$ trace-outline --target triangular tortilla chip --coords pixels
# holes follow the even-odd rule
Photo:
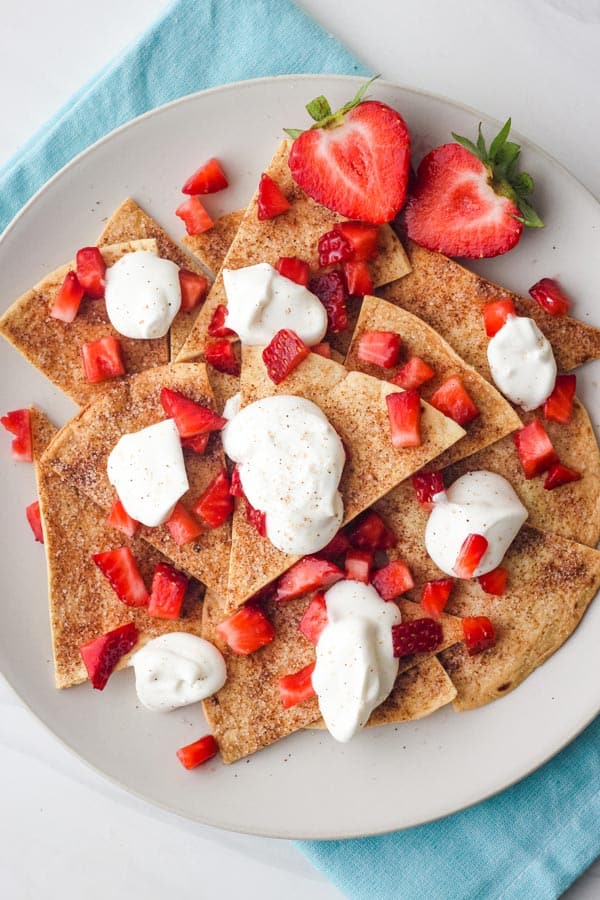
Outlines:
[[[168,344],[166,338],[141,341],[124,337],[115,330],[108,319],[104,300],[83,299],[77,317],[69,324],[49,316],[49,310],[68,271],[75,268],[75,262],[71,261],[48,275],[32,289],[20,297],[4,314],[0,320],[0,333],[32,364],[79,405],[84,405],[105,392],[107,388],[107,382],[91,384],[86,380],[81,355],[82,344],[112,335],[119,339],[127,374],[131,375],[168,362]],[[126,253],[142,249],[157,253],[156,241],[151,240],[120,243],[102,248],[102,254],[108,266],[112,265]],[[115,384],[124,379],[114,379]]]
[[[466,436],[439,456],[429,467],[441,468],[478,450],[498,440],[521,426],[521,420],[511,406],[494,387],[459,357],[445,340],[419,318],[388,302],[374,297],[365,297],[345,363],[347,368],[387,379],[395,375],[399,367],[388,370],[364,362],[358,358],[358,346],[361,336],[368,331],[387,331],[399,334],[402,339],[402,365],[410,356],[419,356],[436,370],[436,377],[422,386],[419,393],[427,401],[437,388],[451,376],[458,375],[480,411],[480,416],[466,426]]]
[[[200,584],[194,580],[190,581],[181,618],[169,620],[150,617],[144,609],[133,609],[120,602],[115,593],[92,560],[92,554],[126,545],[130,546],[146,583],[149,588],[155,565],[166,559],[145,542],[135,538],[130,540],[106,524],[106,515],[94,503],[67,484],[39,459],[57,430],[42,412],[32,407],[31,418],[36,476],[47,558],[49,607],[54,657],[56,687],[66,688],[87,680],[87,673],[78,648],[84,643],[130,621],[135,622],[140,636],[136,649],[151,638],[172,631],[185,631],[201,635],[202,591]],[[119,662],[118,669],[127,664],[127,656]]]
[[[151,369],[122,383],[87,407],[63,427],[44,455],[44,463],[74,488],[85,494],[106,512],[110,510],[116,495],[107,477],[106,465],[109,454],[122,434],[137,431],[166,417],[159,399],[161,388],[168,387],[206,406],[214,406],[204,364],[180,364]],[[171,538],[166,525],[155,528],[140,527],[139,535],[171,560],[179,568],[221,594],[225,593],[230,545],[230,526],[228,522],[215,529],[206,528],[198,539],[179,547]],[[224,466],[224,459],[219,434],[211,436],[206,452],[202,455],[183,448],[190,487],[182,499],[183,504],[189,509]]]
[[[275,385],[267,375],[260,348],[250,347],[244,349],[241,382],[241,402],[243,406],[262,398],[279,394],[301,395],[319,405],[347,448],[348,456],[339,488],[344,501],[344,523],[348,522],[403,480],[465,435],[462,428],[430,406],[423,404],[422,423],[422,446],[398,451],[392,446],[385,397],[397,389],[392,385],[361,373],[348,371],[337,363],[312,353],[279,385]],[[234,513],[228,591],[230,607],[238,606],[292,565],[297,558],[286,554],[275,548],[267,538],[261,538],[247,520],[244,503],[238,503]]]
[[[186,235],[182,238],[182,242],[194,255],[198,257],[203,265],[215,276],[220,269],[247,210],[241,209],[226,214],[215,220],[213,226],[203,233],[196,235]]]

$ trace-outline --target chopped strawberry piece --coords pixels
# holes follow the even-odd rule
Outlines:
[[[485,303],[483,310],[484,324],[486,333],[488,337],[493,337],[504,325],[508,316],[515,316],[516,314],[514,303],[511,298],[507,298]]]
[[[275,384],[279,384],[310,354],[310,348],[300,339],[296,333],[288,329],[280,329],[263,351],[262,356],[270,378]]]
[[[328,623],[328,618],[325,597],[323,593],[317,593],[312,598],[298,626],[299,630],[307,640],[316,645],[323,630]]]
[[[413,356],[399,370],[391,380],[392,383],[406,390],[415,390],[434,377],[437,372],[432,368],[419,357]]]
[[[430,472],[418,472],[412,476],[413,487],[418,501],[425,509],[429,510],[433,509],[433,498],[438,494],[444,492],[445,488],[442,473],[437,471]]]
[[[209,734],[192,743],[181,748],[176,753],[177,757],[183,766],[189,770],[193,769],[205,763],[214,757],[218,752],[218,746],[214,737]]]
[[[543,405],[543,415],[547,419],[561,423],[565,423],[569,421],[571,417],[574,397],[576,388],[576,374],[561,374],[557,376],[553,391]]]
[[[349,537],[350,542],[352,546],[360,549],[373,550],[385,550],[390,549],[396,546],[397,539],[393,531],[389,529],[381,517],[373,511],[369,511],[361,518],[356,526],[352,530]]]
[[[257,215],[259,220],[267,220],[282,214],[290,209],[290,204],[276,182],[269,176],[263,172],[259,182],[257,202]]]
[[[345,574],[347,579],[365,583],[369,583],[370,579],[370,573],[373,566],[373,553],[369,551],[363,550],[352,549],[347,552],[345,559]]]
[[[201,518],[211,528],[219,527],[227,520],[233,511],[233,499],[230,493],[230,483],[226,470],[222,470],[212,481],[193,507],[193,512]]]
[[[580,472],[570,469],[559,462],[551,464],[544,481],[544,488],[547,490],[552,490],[566,484],[580,480],[582,476]]]
[[[33,447],[31,429],[30,413],[27,408],[10,411],[0,418],[0,422],[6,430],[15,436],[11,446],[12,457],[14,461],[33,462]]]
[[[222,190],[228,187],[228,182],[224,172],[220,164],[216,158],[210,158],[207,162],[198,169],[187,179],[182,188],[182,193],[189,195],[206,194],[211,194]]]
[[[80,647],[80,652],[93,688],[100,690],[104,689],[110,676],[121,658],[134,647],[138,639],[138,632],[134,623],[127,623],[99,637],[87,642]]]
[[[535,417],[529,424],[518,430],[512,435],[526,479],[530,479],[549,469],[551,465],[558,462],[558,457],[548,436],[540,421]]]
[[[358,261],[362,260],[364,261],[374,259],[378,254],[378,242],[379,230],[378,226],[364,222],[356,221],[345,221],[334,226],[334,230],[343,236],[349,243],[352,249],[352,253],[350,259]]]
[[[320,558],[329,559],[343,555],[350,547],[350,542],[345,532],[339,531],[325,547],[316,554],[314,554]]]
[[[352,245],[341,232],[334,228],[321,236],[318,241],[318,249],[319,265],[324,268],[350,259],[353,254],[353,249]]]
[[[452,419],[460,425],[465,425],[477,418],[481,414],[458,376],[453,376],[439,387],[429,399],[429,403],[445,415]]]
[[[308,263],[299,259],[298,257],[280,257],[277,262],[275,267],[280,274],[296,283],[304,286],[308,285],[310,271]]]
[[[311,347],[311,352],[315,353],[327,359],[331,359],[331,346],[329,342],[322,342],[318,344]]]
[[[125,365],[122,356],[120,340],[110,335],[93,342],[84,342],[81,348],[85,373],[88,383],[97,383],[126,374]]]
[[[489,618],[484,616],[478,616],[476,617],[466,617],[462,619],[462,625],[465,643],[470,656],[474,655],[494,646],[496,642],[496,635],[494,627]]]
[[[147,606],[149,596],[131,549],[127,545],[113,550],[95,554],[91,557],[108,581],[120,600],[127,605],[133,607]]]
[[[239,470],[237,466],[235,466],[231,474],[230,487],[230,492],[232,496],[245,497],[245,495],[239,474]]]
[[[328,587],[344,577],[344,573],[331,561],[320,559],[314,556],[305,556],[282,575],[277,582],[276,600],[280,602],[290,600],[317,589]]]
[[[488,548],[489,544],[487,540],[484,536],[477,534],[469,534],[464,540],[453,568],[453,570],[457,576],[462,579],[470,579],[474,573],[486,552]]]
[[[74,320],[77,314],[84,295],[84,291],[77,278],[75,272],[69,271],[66,275],[59,291],[55,297],[50,310],[50,316],[70,324]]]
[[[208,327],[208,334],[212,337],[222,338],[234,335],[235,333],[232,329],[228,328],[225,324],[227,313],[227,307],[220,303],[215,309]]]
[[[266,537],[266,513],[256,509],[246,500],[246,516],[248,521],[255,529],[261,537]]]
[[[179,392],[166,387],[161,389],[160,396],[160,402],[167,416],[174,419],[180,437],[187,438],[197,435],[221,430],[228,421],[212,410],[188,398]]]
[[[180,204],[175,213],[185,224],[187,234],[192,235],[200,234],[210,229],[214,223],[207,211],[200,200],[197,196],[192,196],[181,204]]]
[[[110,511],[106,521],[112,527],[124,533],[129,537],[133,537],[137,531],[140,523],[131,517],[126,511],[121,501],[118,498],[114,503]]]
[[[204,276],[180,267],[179,274],[179,278],[181,294],[181,311],[185,312],[189,312],[196,308],[205,298],[208,288],[208,281]]]
[[[230,342],[226,340],[220,340],[208,345],[205,349],[205,356],[206,362],[218,371],[235,376],[239,376],[241,369],[240,364],[235,354],[234,348]]]
[[[398,362],[401,344],[400,336],[394,332],[380,331],[367,331],[362,334],[358,343],[357,355],[361,361],[387,368],[394,368]]]
[[[315,662],[309,664],[299,671],[280,678],[278,684],[283,707],[287,709],[316,696],[312,683],[312,674],[315,667]]]
[[[346,282],[347,291],[350,295],[359,296],[372,295],[374,290],[373,284],[369,268],[366,262],[362,260],[350,260],[343,263],[343,270]]]
[[[432,616],[439,617],[445,608],[451,592],[453,584],[453,579],[449,578],[429,581],[424,585],[420,603],[423,610]]]
[[[373,585],[381,597],[387,601],[392,600],[414,587],[414,581],[407,565],[402,560],[393,560],[385,566],[374,573],[372,580]]]
[[[40,506],[39,501],[35,501],[27,506],[25,511],[27,519],[33,533],[36,542],[44,543],[44,539],[41,519]]]
[[[419,394],[415,389],[398,393],[387,394],[386,398],[391,432],[391,439],[393,446],[399,449],[404,448],[416,447],[421,445],[421,406]]]
[[[158,618],[169,619],[179,619],[183,602],[188,585],[188,578],[169,564],[158,563],[154,572],[148,606],[148,615]]]
[[[196,435],[186,438],[181,438],[181,443],[182,447],[187,448],[201,455],[205,452],[210,438],[210,432]]]
[[[556,280],[549,278],[543,278],[529,289],[529,294],[540,306],[547,313],[554,316],[562,316],[567,314],[570,304],[569,300],[560,287]]]
[[[328,321],[328,331],[335,334],[346,330],[348,326],[348,318],[346,305],[347,293],[343,276],[339,271],[332,271],[318,276],[309,281],[309,290],[317,296],[326,309]]]
[[[478,580],[483,590],[488,594],[500,596],[504,594],[508,578],[508,571],[502,567],[497,568],[478,577]]]
[[[247,605],[241,608],[232,616],[219,624],[216,628],[216,632],[228,645],[233,652],[239,655],[249,655],[272,641],[276,632],[272,625],[261,610],[257,606]]]
[[[179,500],[176,504],[170,517],[165,524],[174,542],[179,546],[183,546],[198,537],[202,532],[202,527],[198,521],[186,508]]]
[[[443,640],[443,633],[440,623],[433,619],[427,617],[404,622],[392,626],[393,652],[395,657],[409,656],[416,653],[433,652],[440,646]]]
[[[99,299],[105,296],[105,281],[106,265],[102,255],[97,246],[81,248],[76,255],[76,271],[77,279],[84,292],[85,295],[93,299]]]

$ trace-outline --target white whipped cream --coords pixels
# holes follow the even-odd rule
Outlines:
[[[129,665],[134,667],[137,696],[142,705],[153,711],[167,711],[203,700],[220,690],[225,683],[227,675],[225,661],[217,648],[206,640],[195,635],[182,632],[172,632],[160,636],[149,641],[130,658]]]
[[[226,400],[222,415],[225,418],[229,420],[233,418],[239,413],[241,406],[241,394],[238,392]]]
[[[168,331],[181,305],[181,292],[178,266],[170,260],[163,259],[148,251],[136,251],[124,255],[106,271],[105,303],[108,316],[115,329],[124,336],[139,339],[149,339],[163,337]]]
[[[110,453],[107,464],[108,479],[115,489],[127,513],[136,520],[149,527],[155,527],[165,522],[170,516],[177,501],[185,494],[189,487],[179,433],[173,419],[166,419],[139,431],[123,435]]]
[[[487,355],[492,377],[497,387],[509,400],[527,410],[533,410],[542,404],[553,390],[556,378],[557,368],[551,345],[538,327],[534,320],[528,317],[509,315],[504,324],[488,343]]]
[[[401,612],[394,602],[384,602],[373,586],[346,579],[337,583],[325,593],[328,623],[321,633],[316,648],[316,664],[312,676],[312,682],[326,726],[336,741],[347,742],[367,722],[373,710],[385,700],[393,688],[399,670],[399,660],[393,656],[392,626],[401,623]]]
[[[246,406],[226,424],[222,432],[223,446],[227,455],[236,463],[244,492],[251,505],[266,514],[266,529],[269,540],[283,552],[300,555],[314,553],[326,546],[337,532],[343,519],[343,503],[338,487],[345,460],[345,453],[341,440],[321,410],[313,403],[301,397],[279,395],[262,399]]]
[[[274,267],[265,262],[235,270],[223,269],[223,278],[227,299],[226,325],[237,333],[243,344],[261,346],[268,344],[280,329],[292,329],[308,347],[317,344],[323,339],[327,329],[327,313],[321,301],[305,287],[279,274]]]
[[[460,477],[444,492],[437,494],[433,497],[434,507],[426,524],[425,543],[428,554],[438,567],[448,575],[455,576],[454,567],[464,541],[471,533],[485,537],[489,546],[474,573],[473,578],[486,573],[499,566],[507,550],[528,516],[528,512],[519,499],[509,482],[501,476],[484,470],[470,472]]]

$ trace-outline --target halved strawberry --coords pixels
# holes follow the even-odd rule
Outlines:
[[[50,316],[70,324],[74,320],[77,315],[80,305],[84,295],[84,291],[74,271],[68,271],[59,290],[55,297],[50,310]]]
[[[544,311],[553,316],[562,316],[567,314],[570,305],[569,300],[564,293],[556,280],[549,278],[543,278],[529,289],[529,293],[533,299],[537,302]]]
[[[432,471],[430,472],[417,472],[412,477],[412,482],[418,502],[427,510],[433,509],[433,498],[438,494],[444,492],[445,488],[442,472]]]
[[[257,202],[257,216],[259,220],[267,220],[287,212],[291,207],[289,202],[276,182],[268,174],[262,173],[259,183]]]
[[[334,230],[345,238],[351,246],[352,252],[350,259],[367,261],[376,258],[378,254],[378,242],[379,230],[378,226],[366,222],[356,221],[346,221],[335,224]]]
[[[324,268],[338,263],[351,258],[353,254],[353,248],[351,244],[340,231],[334,228],[321,236],[318,241],[318,249],[319,265]]]
[[[385,566],[377,570],[372,577],[372,583],[379,594],[384,600],[389,601],[395,599],[407,591],[414,587],[414,581],[407,565],[402,560],[393,560]]]
[[[201,518],[209,527],[214,528],[218,527],[226,521],[233,511],[233,499],[230,493],[230,483],[226,470],[222,470],[212,481],[194,505],[193,512]]]
[[[533,191],[533,179],[526,173],[517,174],[516,165],[520,149],[518,145],[507,141],[511,125],[510,118],[492,142],[488,153],[480,126],[477,144],[453,133],[454,142],[436,148],[424,157],[419,166],[415,183],[405,209],[406,228],[409,237],[426,248],[451,256],[475,258],[496,256],[510,250],[520,239],[524,225],[541,228],[542,222],[525,198]]]
[[[241,369],[240,363],[236,356],[233,346],[228,340],[220,340],[206,346],[205,351],[205,361],[216,370],[230,375],[239,376]]]
[[[464,540],[453,568],[453,570],[457,576],[462,579],[470,579],[474,573],[486,552],[488,548],[489,544],[486,538],[479,534],[469,534]]]
[[[558,462],[558,457],[550,440],[540,420],[535,417],[529,424],[513,433],[513,438],[526,479],[530,479],[549,469],[551,465]]]
[[[234,335],[235,333],[232,329],[228,328],[225,324],[227,313],[227,307],[220,303],[215,309],[208,327],[208,334],[212,337],[222,338]]]
[[[200,200],[197,196],[191,196],[190,198],[179,205],[175,213],[185,224],[187,234],[192,235],[200,234],[210,229],[214,223],[207,211]]]
[[[400,449],[421,446],[421,406],[419,394],[415,389],[398,393],[387,394],[386,398],[391,432],[391,439],[393,446]]]
[[[266,537],[266,513],[256,509],[246,500],[246,516],[248,521],[255,529],[261,537]]]
[[[453,585],[453,579],[447,578],[428,582],[424,585],[421,597],[420,604],[426,613],[432,616],[436,617],[440,616],[447,604]]]
[[[80,646],[80,652],[93,688],[101,690],[105,687],[110,676],[120,659],[134,647],[138,639],[138,632],[134,623],[127,623]]]
[[[247,605],[242,607],[234,614],[216,627],[216,632],[228,645],[233,652],[239,655],[248,655],[268,644],[274,639],[275,631],[272,625],[261,610],[257,606]]]
[[[395,547],[397,543],[397,539],[394,533],[377,513],[373,511],[367,511],[352,528],[349,537],[351,545],[359,549],[372,550],[386,550]]]
[[[460,425],[464,426],[478,417],[480,412],[458,376],[452,376],[437,389],[429,399],[429,403],[445,415],[452,419]]]
[[[366,331],[360,336],[358,344],[357,355],[360,360],[386,368],[392,368],[397,365],[402,341],[397,333],[385,331]]]
[[[374,288],[369,268],[366,262],[362,260],[349,260],[342,264],[347,290],[350,295],[358,296],[373,295]]]
[[[559,374],[556,378],[554,389],[548,398],[544,403],[542,407],[544,418],[561,423],[565,423],[569,421],[571,417],[576,386],[576,374]]]
[[[13,460],[25,462],[33,462],[33,449],[30,413],[29,409],[24,408],[10,411],[0,418],[0,422],[6,430],[15,436],[11,444],[11,451]]]
[[[186,508],[179,500],[176,504],[170,517],[165,524],[174,542],[179,546],[183,546],[198,537],[202,532],[202,527],[198,521]]]
[[[413,356],[405,363],[391,380],[392,383],[406,390],[415,390],[434,377],[437,372],[432,368],[419,357]]]
[[[33,533],[36,542],[44,543],[44,539],[41,518],[39,501],[35,501],[28,505],[25,510],[27,519]]]
[[[483,651],[494,646],[496,642],[496,635],[494,627],[489,618],[484,616],[478,616],[474,617],[466,617],[462,619],[462,625],[465,643],[468,652],[471,656]]]
[[[182,447],[187,448],[200,455],[205,452],[210,438],[210,433],[206,433],[180,439]]]
[[[293,599],[314,590],[330,586],[344,577],[344,573],[331,561],[320,559],[315,556],[305,556],[284,573],[277,582],[276,601],[281,602]]]
[[[310,280],[308,286],[310,291],[317,296],[326,309],[328,321],[328,331],[334,334],[346,330],[348,326],[348,318],[346,305],[347,293],[343,275],[338,271],[332,271],[318,276]]]
[[[218,192],[228,187],[228,182],[224,172],[220,164],[216,158],[211,158],[198,169],[187,179],[182,188],[182,193],[190,195],[207,194]]]
[[[83,343],[81,349],[85,373],[88,383],[97,383],[126,374],[125,365],[122,356],[120,341],[115,336],[110,335],[95,341]]]
[[[76,271],[77,279],[83,290],[85,295],[93,299],[99,299],[104,297],[105,289],[105,281],[106,265],[102,255],[98,247],[93,246],[82,248],[76,253]]]
[[[289,329],[280,329],[261,353],[270,379],[276,384],[280,384],[310,353],[310,349],[298,336],[295,332]]]
[[[120,600],[127,605],[133,607],[147,606],[149,596],[131,549],[127,545],[113,550],[99,553],[92,556],[94,562],[108,581]]]
[[[187,438],[197,435],[221,430],[228,421],[212,410],[188,398],[179,392],[166,387],[161,389],[160,396],[160,402],[167,416],[174,419],[180,437]]]
[[[516,312],[513,300],[509,298],[506,298],[486,303],[483,308],[483,313],[485,330],[488,337],[492,337],[505,325],[508,316],[515,316]]]
[[[214,737],[209,734],[190,744],[183,747],[176,751],[177,758],[186,769],[190,770],[203,764],[213,758],[218,752],[218,746]]]
[[[508,571],[502,567],[499,567],[489,572],[479,576],[478,580],[483,590],[488,594],[500,596],[504,594],[508,578]]]
[[[328,623],[328,618],[325,597],[323,593],[317,593],[312,598],[298,626],[299,630],[307,640],[316,645],[321,633]]]
[[[316,554],[319,558],[330,559],[334,558],[343,554],[349,549],[350,545],[349,539],[344,531],[339,531],[325,547]]]
[[[371,570],[373,566],[373,552],[364,550],[352,549],[346,553],[345,562],[345,575],[347,579],[365,583],[369,583]]]
[[[317,695],[316,694],[312,685],[312,674],[315,667],[315,662],[309,664],[299,671],[295,673],[284,676],[278,680],[278,684],[283,707],[287,709],[296,705]]]
[[[329,342],[321,342],[318,344],[314,345],[310,348],[312,352],[317,354],[327,359],[331,359],[331,346]]]
[[[179,619],[183,602],[188,585],[188,578],[182,573],[167,563],[158,563],[154,572],[148,606],[148,615],[158,618],[169,619]]]
[[[433,652],[439,647],[443,640],[443,632],[439,622],[431,618],[426,617],[400,623],[391,627],[394,657],[410,656],[416,653]]]
[[[126,511],[118,498],[113,504],[106,521],[112,527],[124,533],[129,537],[133,537],[137,531],[140,523],[132,518]]]
[[[277,262],[275,267],[281,275],[301,285],[306,286],[308,285],[310,269],[308,264],[297,257],[280,257]]]
[[[551,465],[544,480],[544,488],[547,490],[552,490],[566,484],[580,480],[582,476],[581,473],[571,469],[558,462]]]
[[[180,267],[179,272],[179,279],[181,294],[181,311],[188,312],[196,308],[205,298],[208,288],[208,281],[204,276],[186,269]]]

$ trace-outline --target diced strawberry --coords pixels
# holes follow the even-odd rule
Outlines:
[[[106,521],[112,527],[124,533],[129,537],[133,537],[137,531],[140,523],[134,519],[127,513],[120,500],[118,498],[113,504]]]
[[[210,432],[204,433],[181,439],[181,443],[182,447],[187,448],[200,455],[202,455],[206,450],[210,437]]]
[[[287,675],[279,679],[278,684],[283,707],[287,709],[316,696],[312,683],[312,674],[315,667],[315,662],[309,664],[299,671],[295,673]]]
[[[95,554],[91,557],[108,581],[120,600],[127,605],[133,607],[147,606],[149,596],[131,549],[127,545],[113,550]]]
[[[512,435],[526,479],[530,479],[549,469],[551,465],[558,462],[558,457],[548,436],[539,419],[534,418],[529,424],[518,430]]]
[[[318,344],[311,347],[311,352],[315,353],[327,359],[331,359],[331,346],[329,342],[322,342]]]
[[[282,214],[290,209],[290,204],[276,182],[268,174],[262,173],[259,183],[257,202],[257,216],[259,220],[267,220]]]
[[[216,627],[216,632],[228,645],[233,652],[239,655],[248,655],[268,644],[274,639],[275,631],[272,625],[261,610],[257,606],[247,605],[242,607],[234,614]]]
[[[228,421],[212,410],[188,398],[179,392],[166,387],[161,389],[160,396],[160,402],[167,416],[174,419],[180,437],[187,438],[197,435],[221,430]]]
[[[212,481],[193,507],[193,512],[201,518],[211,528],[219,527],[227,520],[233,511],[233,499],[230,493],[230,483],[226,470],[222,470]]]
[[[400,623],[392,627],[393,652],[395,657],[409,656],[416,653],[433,652],[440,646],[443,640],[443,632],[439,622],[431,618],[426,617]]]
[[[211,158],[198,169],[187,179],[182,188],[182,193],[189,195],[206,194],[214,193],[222,190],[228,187],[228,182],[224,172],[220,164],[216,158]]]
[[[158,618],[167,619],[179,619],[183,602],[188,585],[188,578],[182,573],[169,564],[158,563],[154,572],[148,606],[148,615]]]
[[[99,637],[87,642],[80,647],[80,652],[93,688],[100,690],[104,689],[110,676],[121,658],[134,647],[138,639],[138,632],[134,623],[127,623]]]
[[[11,451],[13,460],[25,462],[33,462],[33,449],[30,414],[29,409],[24,408],[11,411],[0,418],[0,421],[4,428],[15,437],[11,444]]]
[[[207,211],[200,200],[197,196],[192,196],[181,204],[174,213],[185,223],[187,234],[192,235],[200,234],[210,229],[214,223]]]
[[[559,462],[551,465],[544,480],[544,488],[547,490],[552,490],[566,484],[580,480],[582,476],[580,472],[570,469]]]
[[[391,439],[393,446],[399,449],[421,446],[421,406],[419,394],[415,389],[398,393],[387,394],[386,398],[391,432]]]
[[[176,753],[177,757],[183,766],[189,770],[193,769],[205,763],[214,757],[218,752],[218,746],[214,737],[209,734],[192,743],[181,748]]]
[[[412,477],[412,482],[418,502],[427,510],[433,509],[433,497],[437,494],[443,492],[445,489],[442,472],[437,471],[429,472],[417,472]]]
[[[369,551],[352,549],[347,552],[345,559],[345,574],[347,579],[365,583],[369,583],[371,570],[373,566],[373,553]]]
[[[487,540],[484,536],[477,534],[469,534],[464,540],[453,568],[453,570],[457,576],[462,579],[470,579],[474,573],[486,552],[488,548],[489,544]]]
[[[110,335],[93,342],[83,342],[81,349],[85,373],[88,383],[97,383],[126,374],[125,365],[122,356],[120,340]]]
[[[316,645],[321,633],[328,623],[328,618],[325,597],[323,593],[317,593],[312,598],[298,626],[299,630],[307,640]]]
[[[508,578],[508,571],[502,567],[499,567],[489,572],[479,576],[478,580],[483,590],[488,594],[500,596],[504,594]]]
[[[235,333],[232,329],[228,328],[225,324],[227,313],[227,307],[220,303],[215,309],[208,327],[208,334],[212,337],[222,338],[234,335]]]
[[[350,541],[344,531],[339,531],[326,546],[315,555],[324,559],[332,559],[345,553],[350,548]]]
[[[261,537],[266,537],[266,513],[256,509],[246,500],[246,516],[248,521],[255,529]]]
[[[415,390],[434,377],[437,372],[432,368],[419,357],[413,356],[399,370],[391,380],[392,383],[406,390]]]
[[[477,418],[481,414],[458,376],[453,376],[437,389],[429,399],[429,403],[445,415],[452,419],[460,425],[465,425]]]
[[[75,272],[69,271],[66,275],[60,289],[55,297],[50,310],[50,316],[70,324],[74,320],[77,314],[84,295],[84,291],[77,278]]]
[[[296,283],[304,286],[308,285],[310,271],[308,263],[299,259],[298,257],[280,257],[277,262],[275,267],[280,274]]]
[[[569,421],[571,417],[576,386],[576,374],[559,374],[556,378],[554,389],[543,405],[543,415],[547,419],[561,423],[565,423]]]
[[[359,296],[372,295],[374,290],[373,284],[369,268],[367,262],[363,260],[351,260],[344,262],[342,266],[346,282],[347,291],[350,295]]]
[[[338,263],[351,258],[353,254],[353,247],[343,234],[334,228],[321,236],[318,241],[318,247],[319,265],[324,268]]]
[[[202,532],[202,527],[198,521],[186,508],[180,500],[176,504],[170,517],[165,524],[174,542],[179,546],[183,546],[198,537]]]
[[[484,616],[479,616],[475,617],[466,617],[462,619],[462,625],[465,643],[468,652],[471,656],[483,651],[494,646],[496,642],[496,635],[494,627],[489,618]]]
[[[205,351],[205,356],[206,362],[218,371],[235,376],[240,376],[241,367],[231,343],[226,340],[220,340],[206,346]]]
[[[513,300],[509,298],[504,298],[484,304],[483,313],[485,330],[488,337],[493,337],[504,325],[508,316],[515,316],[516,312]]]
[[[331,561],[320,559],[314,556],[305,556],[282,575],[277,582],[276,600],[280,602],[290,600],[317,589],[328,587],[344,577],[344,573]]]
[[[281,329],[274,336],[261,354],[271,380],[276,384],[280,384],[310,353],[310,349],[298,336],[294,331],[287,329]]]
[[[426,583],[423,588],[420,604],[424,611],[430,615],[436,617],[440,616],[447,604],[453,585],[453,579],[447,578],[431,581]]]
[[[84,292],[85,295],[93,299],[99,299],[105,296],[105,281],[106,265],[102,255],[98,247],[93,246],[83,248],[78,251],[76,255],[76,271],[77,279]]]
[[[208,289],[208,281],[204,276],[186,269],[180,267],[179,274],[179,278],[181,294],[181,311],[185,312],[189,312],[198,307],[205,297]]]
[[[389,529],[381,517],[372,510],[366,513],[352,529],[350,533],[349,538],[351,545],[359,549],[372,550],[386,550],[395,547],[397,543],[397,539],[393,531]]]
[[[372,577],[372,584],[383,599],[387,601],[395,599],[407,591],[414,587],[414,581],[407,565],[402,560],[393,560],[385,566],[377,570]]]
[[[350,243],[352,250],[352,254],[350,258],[357,261],[361,260],[365,261],[374,259],[378,254],[378,242],[379,230],[378,226],[364,222],[356,221],[345,221],[334,226],[334,230],[340,234]]]
[[[358,343],[357,356],[361,361],[387,368],[394,368],[398,362],[401,344],[400,336],[394,332],[382,331],[367,331],[362,334]]]
[[[346,330],[348,326],[348,318],[346,305],[347,293],[343,276],[339,271],[332,271],[318,276],[309,281],[309,290],[317,296],[326,309],[328,321],[328,331],[335,334]]]
[[[239,470],[237,466],[235,466],[232,471],[231,475],[230,484],[230,492],[232,496],[245,497],[245,495],[239,474]]]
[[[556,280],[549,278],[543,278],[529,289],[529,293],[533,299],[537,302],[544,311],[553,316],[562,316],[567,314],[570,304],[569,300],[562,290]]]
[[[44,543],[44,539],[41,519],[40,506],[39,501],[35,501],[27,506],[25,511],[27,519],[33,533],[36,542]]]

